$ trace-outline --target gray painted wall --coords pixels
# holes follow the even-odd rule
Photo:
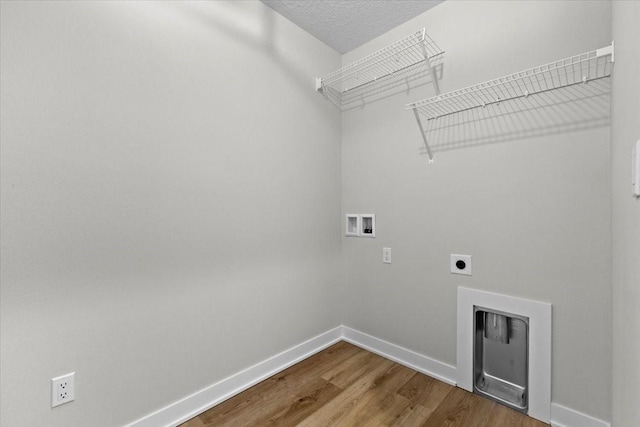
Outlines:
[[[418,155],[422,141],[412,113],[404,110],[404,104],[435,95],[432,86],[421,86],[342,114],[342,197],[344,213],[376,213],[377,239],[343,238],[346,298],[345,325],[450,364],[456,364],[456,289],[459,285],[553,303],[552,401],[604,420],[610,420],[611,367],[611,258],[611,198],[609,125],[558,133],[545,128],[545,121],[536,127],[545,135],[470,142],[460,148],[437,152],[434,165],[427,165],[427,157]],[[440,87],[444,93],[611,44],[611,2],[476,2],[448,1],[343,57],[346,64],[424,27],[446,52]],[[449,274],[449,257],[451,253],[472,254],[474,275],[470,277]],[[393,265],[382,264],[382,247],[392,247]],[[510,126],[528,126],[520,116]]]
[[[617,427],[640,426],[640,407],[637,402],[640,391],[640,314],[638,310],[640,306],[640,199],[634,199],[631,195],[629,162],[632,144],[640,138],[640,85],[638,81],[640,74],[640,2],[613,1],[613,34],[616,45],[616,68],[613,83],[612,112],[612,141],[613,261],[613,389],[612,397],[613,425]]]
[[[112,426],[125,424],[342,323],[337,299],[340,273],[340,114],[313,91],[313,76],[339,67],[339,55],[259,2],[2,2],[1,7],[2,213],[1,364],[2,426]],[[76,370],[76,402],[50,409],[50,378]]]
[[[612,391],[614,426],[638,425],[638,373],[633,355],[638,354],[638,204],[628,194],[629,145],[638,138],[638,94],[631,91],[638,73],[638,5],[633,2],[613,2],[613,28],[610,2],[447,2],[343,57],[345,64],[425,26],[446,51],[441,89],[452,90],[606,45],[615,37],[617,45],[610,151],[609,125],[530,138],[470,143],[468,147],[437,152],[434,166],[418,153],[421,141],[412,115],[403,109],[404,104],[433,95],[432,86],[422,86],[342,115],[313,91],[312,77],[337,69],[341,57],[258,2],[172,2],[1,2],[1,311],[1,425],[119,425],[131,421],[340,323],[455,365],[455,291],[462,285],[551,302],[554,306],[553,401],[608,421]],[[343,212],[377,213],[377,239],[340,239],[340,193]],[[77,370],[78,402],[49,410],[49,378]],[[450,252],[474,255],[474,277],[452,276],[447,272]],[[381,247],[393,247],[393,265],[381,264]],[[614,383],[611,389],[611,307],[613,303]]]

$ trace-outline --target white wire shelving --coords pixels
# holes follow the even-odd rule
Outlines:
[[[316,78],[316,90],[322,93],[325,97],[341,109],[374,93],[380,92],[392,87],[403,80],[415,78],[417,74],[422,73],[426,70],[430,75],[437,93],[439,93],[436,71],[431,65],[431,61],[441,57],[444,52],[428,35],[425,28],[409,36],[337,70],[323,77]]]
[[[489,110],[484,116],[502,114],[496,107],[513,100],[522,100],[509,106],[509,113],[527,109],[525,99],[531,96],[577,85],[587,85],[593,81],[610,77],[614,60],[614,43],[610,46],[542,65],[496,79],[439,95],[406,105],[406,110],[413,110],[429,159],[429,164],[433,163],[433,153],[426,135],[438,125],[434,124],[446,117],[476,109]],[[542,108],[540,97],[537,97],[535,108]]]

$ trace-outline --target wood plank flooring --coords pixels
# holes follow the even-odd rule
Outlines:
[[[350,344],[342,341],[293,366],[216,406],[183,424],[179,427],[244,426],[367,426],[498,427],[541,427],[547,425],[525,415],[466,391],[449,385]]]

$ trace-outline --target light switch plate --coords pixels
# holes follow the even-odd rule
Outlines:
[[[383,247],[383,263],[386,263],[391,264],[391,248],[385,247]]]
[[[358,237],[360,234],[360,225],[361,219],[359,215],[355,214],[346,214],[346,218],[345,233],[346,236]]]
[[[632,176],[633,194],[636,198],[640,196],[640,140],[638,140],[633,147],[632,154]]]

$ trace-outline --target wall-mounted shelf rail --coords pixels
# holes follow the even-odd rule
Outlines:
[[[614,43],[609,46],[567,58],[465,88],[449,92],[406,105],[406,110],[413,110],[429,156],[430,163],[433,163],[432,151],[427,140],[430,122],[436,121],[444,117],[474,109],[483,108],[490,106],[499,106],[501,102],[529,97],[529,96],[575,85],[581,85],[610,76],[614,59]]]
[[[363,97],[368,94],[367,90],[377,83],[387,82],[391,77],[405,75],[419,65],[425,66],[431,75],[431,79],[438,94],[437,75],[430,62],[444,53],[427,34],[425,28],[419,31],[369,55],[339,69],[323,77],[316,78],[316,89],[340,108],[346,104],[353,101],[354,97]]]

